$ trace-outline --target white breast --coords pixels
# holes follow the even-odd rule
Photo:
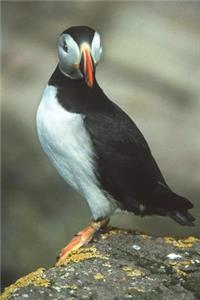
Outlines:
[[[53,86],[47,86],[44,91],[41,102],[38,109],[37,116],[37,128],[39,139],[44,150],[62,177],[85,197],[89,205],[95,219],[110,215],[114,208],[111,203],[99,187],[97,179],[94,173],[94,169],[95,163],[93,157],[93,149],[91,141],[83,122],[84,115],[69,112],[62,107],[57,100],[56,95],[57,89]]]

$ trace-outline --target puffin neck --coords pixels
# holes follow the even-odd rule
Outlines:
[[[74,78],[69,75],[69,76],[66,75],[62,72],[61,72],[59,67],[58,64],[50,79],[49,80],[48,84],[51,85],[53,85],[59,87],[64,87],[68,86],[68,85],[72,87],[74,85],[75,87],[78,83],[78,85],[82,85],[86,87],[87,88],[89,88],[85,82],[84,78]]]
[[[87,85],[84,78],[77,79],[73,79],[66,76],[61,72],[58,66],[57,66],[48,83],[50,85],[52,85],[57,88],[57,98],[59,102],[63,107],[69,111],[79,113],[83,113],[94,108],[97,104],[99,98],[98,96],[101,91],[94,76],[94,84],[92,88]]]

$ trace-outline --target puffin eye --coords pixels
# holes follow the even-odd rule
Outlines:
[[[63,47],[66,53],[67,51],[68,53],[68,47],[66,43],[65,42]]]

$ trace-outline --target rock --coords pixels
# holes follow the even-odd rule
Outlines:
[[[59,267],[53,267],[47,270],[41,268],[21,278],[9,287],[7,287],[1,297],[2,300],[10,299],[14,300],[29,299],[35,299],[39,300],[48,299],[93,299],[98,300],[107,299],[111,300],[126,299],[164,299],[168,300],[173,299],[185,299],[190,300],[199,299],[200,295],[200,240],[192,236],[182,239],[167,237],[155,237],[136,232],[113,228],[109,228],[107,232],[98,234],[91,243],[72,254],[68,259],[65,266]]]

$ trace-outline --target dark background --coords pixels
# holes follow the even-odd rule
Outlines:
[[[2,72],[3,98],[2,112],[2,187],[3,191],[2,198],[2,243],[3,257],[2,261],[3,285],[7,285],[26,273],[34,270],[39,266],[49,267],[53,264],[59,251],[72,236],[76,232],[89,223],[91,215],[86,202],[61,179],[49,163],[38,142],[35,127],[35,117],[42,91],[57,63],[56,45],[58,36],[63,30],[72,25],[89,25],[99,31],[102,37],[103,55],[97,70],[97,78],[107,95],[118,103],[135,121],[145,136],[160,167],[168,183],[176,192],[186,196],[194,203],[195,207],[192,212],[197,219],[195,228],[182,227],[167,218],[155,217],[138,218],[133,215],[114,216],[111,223],[122,227],[137,228],[156,235],[199,235],[200,223],[199,219],[200,203],[200,82],[200,2],[129,2],[77,1],[69,2],[49,1],[7,2],[3,1],[2,6],[2,42],[3,47]]]

